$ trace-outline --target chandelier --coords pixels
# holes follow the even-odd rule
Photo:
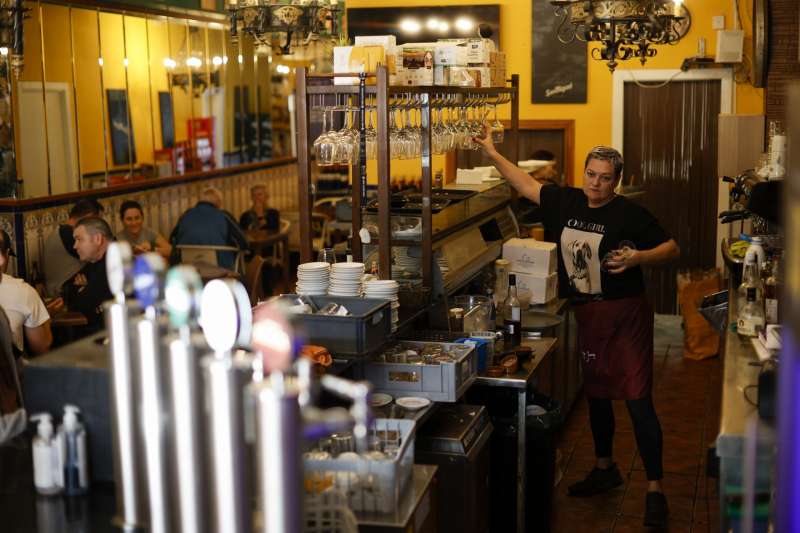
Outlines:
[[[24,62],[23,21],[28,8],[23,7],[23,0],[0,0],[0,52],[4,56],[8,55],[10,67],[15,77],[19,78],[23,70]]]
[[[587,42],[599,42],[600,46],[591,50],[592,59],[607,61],[609,70],[613,73],[619,62],[636,57],[644,65],[647,60],[657,54],[656,45],[671,45],[677,43],[688,31],[690,23],[690,14],[683,4],[682,0],[549,0],[552,5],[556,7],[556,17],[564,17],[557,31],[559,40],[563,43],[570,43],[576,39]]]
[[[246,33],[253,37],[257,46],[268,46],[273,48],[273,40],[277,38],[279,42],[274,46],[279,54],[285,55],[289,54],[293,42],[304,45],[322,35],[337,35],[338,18],[340,11],[337,0],[230,0],[228,10],[230,14],[231,36],[235,41],[239,34]],[[285,39],[284,45],[279,43],[281,38]]]

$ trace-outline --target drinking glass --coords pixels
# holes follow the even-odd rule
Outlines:
[[[318,254],[318,262],[326,262],[331,265],[336,264],[336,257],[333,248],[325,248],[320,250]]]
[[[490,125],[491,131],[492,140],[495,145],[503,144],[504,139],[504,127],[502,123],[498,120],[497,115],[497,104],[494,107],[494,122]]]
[[[337,155],[337,136],[336,132],[327,129],[327,113],[329,109],[325,108],[322,114],[323,122],[322,129],[323,133],[315,140],[313,144],[316,159],[318,166],[330,166],[336,163]],[[332,123],[332,115],[331,120]]]

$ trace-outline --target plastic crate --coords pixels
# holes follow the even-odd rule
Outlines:
[[[456,402],[472,384],[477,376],[477,357],[474,345],[454,343],[432,343],[441,345],[448,352],[455,351],[459,354],[455,361],[429,364],[386,362],[373,359],[367,361],[365,365],[365,379],[372,383],[374,392],[385,392],[394,396],[403,395],[423,397],[440,402]],[[411,349],[420,349],[429,343],[413,341],[401,341],[400,344]]]
[[[337,303],[345,306],[350,311],[350,316],[341,316],[310,314],[299,314],[295,315],[308,343],[324,346],[333,354],[341,356],[361,356],[374,352],[382,347],[391,333],[391,309],[389,300],[352,297],[320,296],[308,296],[313,303],[319,310],[329,303]],[[297,295],[280,295],[279,300],[290,301],[296,299]]]
[[[355,511],[390,513],[398,508],[401,498],[411,479],[414,461],[415,421],[400,419],[375,419],[370,432],[376,434],[384,440],[394,440],[394,434],[399,437],[398,451],[393,459],[373,460],[366,458],[352,459],[341,459],[337,458],[322,460],[304,459],[304,467],[306,486],[317,486],[331,484],[336,489],[346,494],[349,507]]]

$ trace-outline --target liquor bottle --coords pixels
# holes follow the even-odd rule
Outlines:
[[[766,279],[764,292],[765,300],[765,318],[766,324],[780,324],[779,301],[778,303],[781,283],[780,261],[780,257],[775,255],[772,260],[772,271],[769,277]]]
[[[370,273],[375,276],[379,276],[379,270],[377,261],[373,261],[372,260]]]
[[[495,262],[495,281],[493,294],[494,298],[494,303],[496,318],[496,326],[499,328],[503,327],[504,318],[503,313],[503,304],[507,296],[508,288],[508,274],[510,266],[510,262],[505,259],[497,259]]]
[[[740,309],[737,322],[737,330],[740,335],[750,337],[756,337],[765,328],[765,319],[763,302],[757,299],[757,288],[748,286],[746,294],[746,304]]]
[[[758,263],[755,255],[748,254],[745,259],[742,282],[738,289],[737,308],[740,309],[746,304],[747,293],[747,289],[751,287],[756,288],[756,299],[763,302],[763,292],[764,288],[761,280]]]
[[[508,295],[503,305],[504,309],[504,325],[506,329],[507,341],[506,348],[519,346],[521,343],[521,331],[522,327],[521,320],[521,305],[517,295],[516,278],[516,274],[509,274],[508,283]]]

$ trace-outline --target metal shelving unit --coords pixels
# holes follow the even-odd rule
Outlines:
[[[443,95],[464,99],[472,97],[485,98],[509,95],[511,108],[511,128],[505,133],[511,136],[511,153],[507,154],[512,162],[518,160],[519,102],[519,75],[512,75],[505,88],[473,88],[442,86],[390,86],[387,67],[379,66],[375,74],[333,74],[311,75],[303,68],[298,68],[296,78],[300,212],[301,262],[313,260],[311,226],[312,194],[311,173],[313,141],[310,137],[310,114],[311,98],[315,95],[341,95],[360,109],[360,160],[352,166],[352,203],[353,207],[352,226],[352,249],[355,260],[362,260],[362,245],[359,234],[362,224],[366,187],[366,169],[365,114],[367,97],[374,100],[377,114],[378,220],[378,247],[380,279],[391,279],[391,245],[412,244],[422,247],[422,278],[424,287],[431,287],[433,276],[433,242],[442,236],[433,235],[431,204],[432,184],[432,154],[431,119],[436,100]],[[422,234],[420,242],[391,238],[391,169],[389,136],[391,99],[399,95],[414,95],[419,105],[421,137]],[[336,76],[359,77],[359,85],[333,85]],[[374,78],[375,84],[367,85],[367,78]]]

